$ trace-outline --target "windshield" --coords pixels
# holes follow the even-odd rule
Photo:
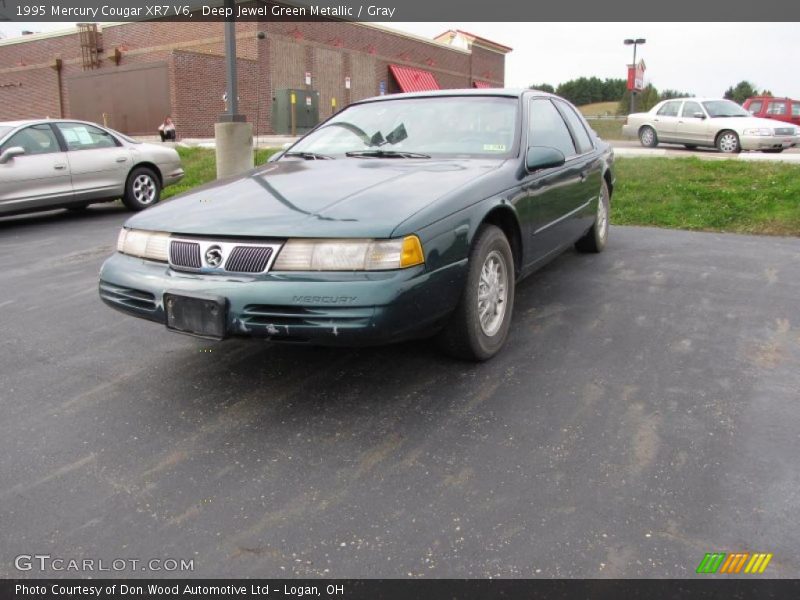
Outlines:
[[[342,111],[287,151],[288,156],[297,155],[307,158],[345,158],[373,157],[428,158],[433,156],[456,155],[507,157],[513,148],[517,114],[517,99],[505,97],[464,96],[390,100],[354,105]]]
[[[739,105],[729,100],[716,100],[712,101],[707,101],[702,103],[710,117],[750,117],[751,115]]]

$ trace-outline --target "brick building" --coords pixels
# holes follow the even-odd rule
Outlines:
[[[83,38],[77,28],[64,32],[34,35],[0,41],[0,121],[44,116],[83,119],[103,123],[132,135],[152,134],[167,113],[173,117],[181,137],[213,136],[213,124],[224,110],[225,71],[223,42],[224,24],[220,22],[138,22],[102,25],[95,36],[85,31]],[[466,32],[448,31],[431,41],[373,24],[329,21],[325,22],[239,22],[236,27],[240,110],[261,134],[275,133],[272,116],[273,98],[282,88],[319,91],[319,119],[323,119],[352,101],[384,93],[393,93],[416,87],[460,88],[465,87],[501,87],[504,83],[505,55],[512,49]]]

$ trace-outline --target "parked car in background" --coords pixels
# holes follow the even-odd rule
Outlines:
[[[764,118],[776,120],[794,124],[796,126],[800,126],[800,101],[787,98],[778,98],[766,96],[759,96],[748,98],[743,105],[744,109],[754,116]]]
[[[582,251],[599,252],[607,245],[609,204],[614,187],[613,153],[609,145],[594,135],[576,108],[558,97],[530,90],[474,89],[380,96],[356,103],[339,112],[266,164],[237,178],[211,183],[129,219],[120,233],[117,251],[101,268],[99,290],[102,301],[122,312],[159,323],[174,331],[204,337],[252,336],[287,342],[347,346],[377,344],[436,335],[445,351],[464,359],[485,361],[501,349],[510,329],[516,282],[573,245]]]
[[[43,119],[0,123],[0,215],[63,208],[80,210],[92,203],[111,201],[121,198],[129,209],[138,211],[158,203],[163,188],[180,180],[184,174],[179,156],[173,148],[139,142],[116,131],[83,121]]]
[[[644,147],[654,147],[661,143],[679,143],[693,150],[699,146],[714,147],[725,153],[736,153],[742,150],[754,150],[777,153],[800,143],[797,130],[794,126],[752,116],[743,108],[730,100],[705,98],[683,98],[663,101],[654,106],[649,112],[630,114],[623,127],[623,136],[638,137]]]

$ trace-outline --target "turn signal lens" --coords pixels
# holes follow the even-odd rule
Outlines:
[[[415,235],[411,235],[404,238],[402,244],[402,251],[400,259],[400,266],[403,268],[409,267],[424,263],[424,256],[420,240]]]

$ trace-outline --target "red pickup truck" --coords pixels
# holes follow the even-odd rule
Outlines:
[[[773,119],[790,123],[800,126],[800,101],[787,98],[779,98],[768,96],[757,96],[748,99],[744,102],[743,107],[754,116]]]

